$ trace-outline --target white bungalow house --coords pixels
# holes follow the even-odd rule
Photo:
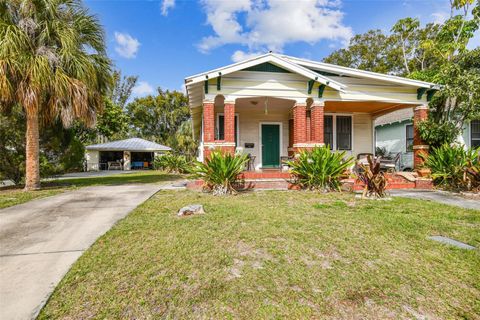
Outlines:
[[[378,117],[396,110],[405,109],[414,110],[416,120],[421,121],[427,117],[427,102],[438,88],[435,84],[328,64],[274,53],[268,53],[251,59],[188,77],[185,80],[192,115],[194,135],[200,139],[199,159],[203,160],[215,148],[248,153],[255,158],[255,169],[278,168],[281,164],[281,157],[291,156],[298,150],[326,144],[334,150],[344,150],[355,156],[361,153],[374,153],[374,122]],[[419,153],[429,148],[416,136],[414,149]]]

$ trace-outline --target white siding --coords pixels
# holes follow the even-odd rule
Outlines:
[[[93,150],[88,150],[86,151],[87,171],[98,171],[99,169],[99,151]]]

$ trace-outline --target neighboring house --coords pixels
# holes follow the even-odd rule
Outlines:
[[[171,148],[166,146],[142,139],[138,138],[131,138],[128,139],[86,146],[86,171],[111,170],[116,169],[125,170],[149,168],[153,165],[153,161],[156,155],[172,150]]]
[[[409,170],[413,169],[413,114],[413,110],[409,109],[405,109],[390,113],[380,117],[375,120],[375,139],[376,147],[384,149],[391,157],[401,152],[400,163],[400,170]],[[463,134],[457,140],[467,147],[480,147],[480,120],[474,120],[464,126]]]
[[[280,168],[282,157],[291,156],[299,150],[327,144],[334,150],[343,151],[353,155],[374,152],[374,120],[382,115],[401,109],[415,109],[419,120],[425,119],[428,112],[426,104],[437,88],[435,84],[360,70],[271,53],[186,78],[185,83],[192,115],[194,136],[200,139],[199,159],[203,160],[214,148],[247,153],[255,158],[255,169]],[[425,148],[422,144],[415,148],[421,153]]]

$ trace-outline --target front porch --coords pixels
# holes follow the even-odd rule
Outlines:
[[[303,149],[310,149],[316,146],[328,145],[333,150],[355,157],[360,154],[374,154],[374,119],[394,109],[414,108],[415,123],[425,119],[427,114],[425,105],[417,105],[369,101],[330,101],[309,99],[298,100],[267,96],[240,98],[228,102],[222,95],[216,95],[212,101],[204,101],[201,128],[201,140],[199,152],[199,160],[203,161],[213,149],[217,149],[250,155],[249,171],[259,171],[265,169],[275,169],[288,170],[282,163]],[[422,151],[423,143],[415,131],[414,148],[417,154]]]

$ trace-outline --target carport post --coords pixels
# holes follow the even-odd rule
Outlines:
[[[123,170],[127,170],[127,171],[131,170],[131,152],[129,151],[124,151],[123,156]]]

